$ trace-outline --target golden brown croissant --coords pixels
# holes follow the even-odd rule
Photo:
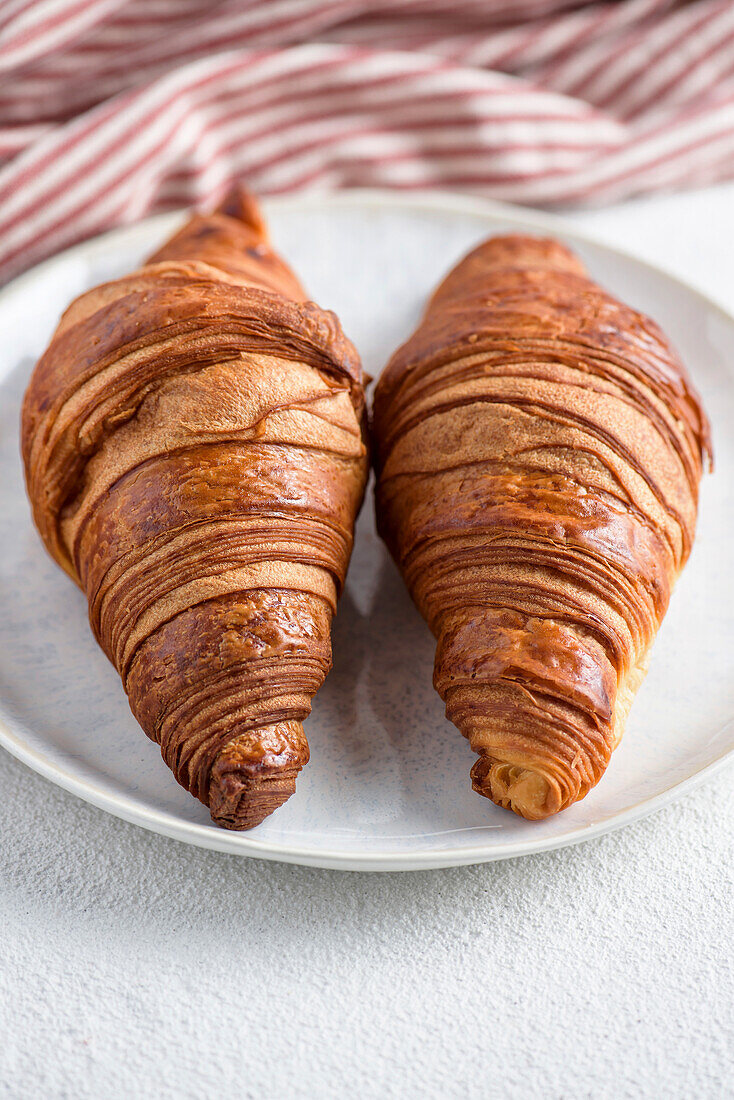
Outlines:
[[[334,315],[308,302],[294,274],[269,247],[257,206],[239,190],[214,215],[194,217],[136,273],[87,292],[69,307],[30,381],[23,406],[22,443],[28,491],[38,529],[51,555],[86,592],[94,634],[120,674],[135,716],[181,784],[208,806],[215,823],[237,829],[255,826],[289,797],[309,753],[302,722],[331,665],[330,625],[351,552],[355,518],[361,503],[368,465],[362,430],[364,399],[360,361]]]
[[[645,674],[650,646],[666,609],[670,591],[691,549],[703,461],[710,453],[707,421],[682,365],[655,323],[612,298],[588,278],[582,265],[563,245],[513,235],[484,242],[454,269],[434,295],[416,332],[395,354],[376,387],[373,430],[378,472],[377,523],[418,607],[437,638],[434,683],[452,720],[480,757],[471,771],[475,791],[529,819],[545,818],[583,797],[602,775],[623,732],[629,706]]]

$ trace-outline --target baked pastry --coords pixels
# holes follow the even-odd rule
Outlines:
[[[347,567],[368,467],[363,428],[364,396],[360,360],[334,315],[309,302],[293,272],[270,248],[257,205],[237,189],[215,214],[194,217],[137,272],[83,294],[67,309],[28,386],[22,412],[22,451],[34,520],[49,552],[86,593],[92,630],[122,678],[133,713],[181,784],[209,807],[214,822],[231,829],[252,828],[288,798],[310,753],[302,724],[331,664],[330,625]]]
[[[581,262],[560,243],[517,236],[490,239],[461,261],[436,291],[416,332],[394,355],[375,389],[373,431],[377,475],[377,524],[418,607],[437,638],[434,681],[450,719],[468,739],[479,758],[471,771],[475,791],[529,819],[543,819],[582,798],[599,781],[622,734],[630,705],[645,674],[650,648],[694,539],[699,480],[710,449],[707,419],[680,361],[656,324],[618,301],[589,279]]]

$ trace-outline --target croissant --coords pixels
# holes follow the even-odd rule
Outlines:
[[[558,242],[509,235],[486,241],[458,264],[436,291],[416,332],[394,355],[376,386],[373,417],[377,525],[418,607],[437,639],[433,684],[446,704],[446,713],[478,756],[471,773],[474,791],[528,819],[543,819],[582,799],[601,777],[622,734],[630,705],[646,671],[650,647],[668,605],[671,589],[692,548],[702,467],[711,454],[707,420],[684,369],[656,323],[619,302],[590,280],[581,262]]]
[[[346,572],[367,473],[362,372],[358,356],[334,315],[307,301],[296,276],[270,248],[256,202],[239,189],[212,215],[194,217],[138,271],[83,294],[68,308],[30,380],[22,410],[22,453],[34,521],[49,552],[86,593],[92,630],[120,675],[134,715],[180,783],[208,807],[215,824],[246,830],[261,821],[290,796],[310,753],[302,724],[331,663],[330,623]]]

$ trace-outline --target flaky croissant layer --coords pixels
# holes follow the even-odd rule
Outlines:
[[[655,323],[617,301],[589,279],[580,260],[557,242],[512,236],[488,240],[458,264],[435,293],[415,334],[393,357],[375,389],[373,432],[377,474],[377,524],[437,642],[434,683],[452,720],[480,757],[471,772],[474,790],[528,818],[545,818],[579,799],[599,780],[622,733],[631,701],[645,674],[650,646],[667,607],[671,589],[692,547],[701,467],[710,452],[707,420],[680,361]]]
[[[69,307],[31,379],[23,406],[22,442],[28,490],[37,526],[50,553],[86,592],[94,634],[122,677],[133,712],[181,784],[205,803],[217,824],[236,829],[253,827],[290,796],[309,752],[302,724],[331,664],[330,622],[346,572],[368,467],[362,429],[364,401],[360,361],[333,315],[308,302],[294,274],[270,248],[257,206],[247,194],[236,190],[212,216],[195,216],[139,271],[86,293]]]

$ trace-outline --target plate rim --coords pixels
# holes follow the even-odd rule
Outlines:
[[[674,783],[664,790],[600,821],[571,830],[560,836],[516,841],[499,847],[493,841],[464,849],[425,849],[406,852],[384,851],[359,852],[336,848],[316,851],[288,843],[259,840],[250,834],[217,830],[214,826],[185,821],[166,811],[139,806],[124,795],[108,793],[97,784],[75,774],[27,744],[0,717],[0,745],[34,772],[108,814],[169,838],[211,850],[242,856],[307,866],[350,871],[402,871],[463,866],[520,857],[575,845],[614,831],[652,814],[708,780],[732,761],[734,744],[706,765]],[[372,188],[355,188],[332,192],[316,190],[301,194],[262,197],[263,209],[302,209],[315,205],[394,207],[466,215],[507,222],[602,249],[672,282],[734,328],[734,313],[696,287],[659,265],[574,226],[561,216],[508,203],[439,190],[414,192]],[[182,209],[158,214],[85,240],[43,261],[0,288],[0,308],[48,272],[71,259],[108,252],[111,245],[143,239],[183,220],[187,211]]]

